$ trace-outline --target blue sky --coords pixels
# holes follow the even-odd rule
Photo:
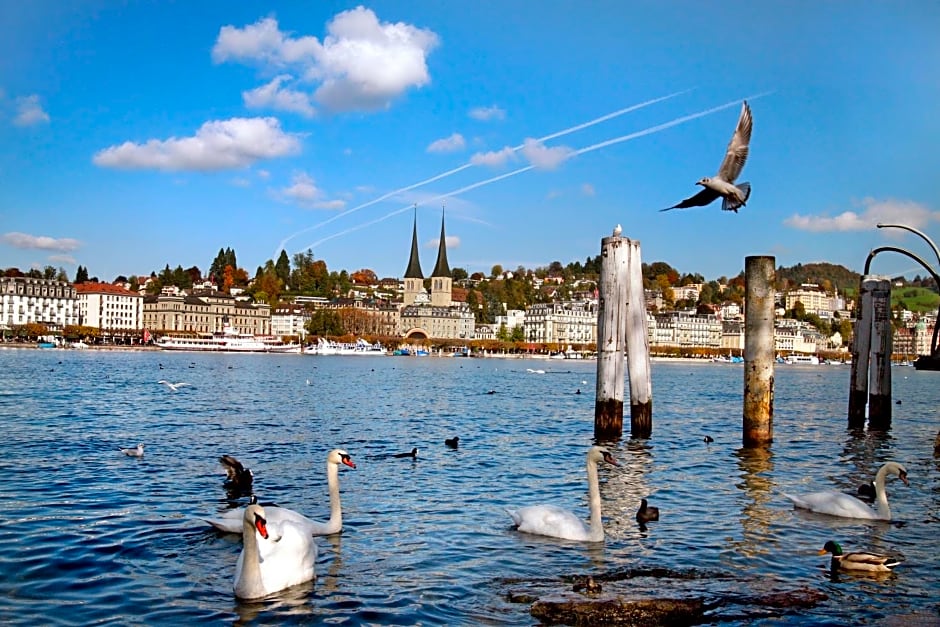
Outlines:
[[[593,257],[616,224],[642,244],[642,258],[713,278],[740,273],[747,255],[773,255],[780,266],[828,260],[862,272],[867,252],[879,245],[901,246],[937,263],[925,241],[903,230],[874,228],[877,221],[907,224],[940,241],[940,115],[940,7],[934,3],[768,2],[380,1],[362,5],[344,2],[107,2],[0,2],[0,268],[64,267],[72,278],[78,263],[103,280],[194,264],[205,272],[220,248],[232,247],[248,274],[284,249],[290,255],[310,249],[333,270],[371,268],[380,276],[402,276],[407,263],[415,202],[424,273],[433,269],[444,206],[450,265],[488,273],[493,265],[531,268]],[[749,159],[739,180],[752,183],[751,200],[737,214],[721,211],[720,205],[659,212],[696,192],[695,181],[716,173],[746,97],[755,117]],[[883,254],[874,263],[874,273],[913,275],[924,271],[903,255]]]

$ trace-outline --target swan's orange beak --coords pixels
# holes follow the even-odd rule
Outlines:
[[[268,539],[269,535],[266,527],[266,523],[265,519],[256,515],[255,526],[258,532],[264,539]]]
[[[615,466],[619,466],[619,464],[615,459],[613,456],[608,453],[604,455],[604,461],[611,464]]]
[[[909,483],[906,472],[902,472],[898,474],[900,479],[906,486],[909,486]]]
[[[342,463],[345,465],[354,469],[356,468],[356,466],[349,456],[343,456],[342,459]]]

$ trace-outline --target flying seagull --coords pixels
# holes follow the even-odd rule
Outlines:
[[[165,380],[161,380],[156,383],[165,385],[169,389],[175,392],[181,387],[188,385],[186,382],[172,383]]]
[[[704,188],[695,195],[661,211],[708,205],[719,197],[723,198],[721,210],[737,212],[739,207],[745,206],[751,191],[750,184],[745,181],[736,186],[734,182],[740,174],[747,160],[749,143],[752,129],[752,117],[750,108],[745,100],[734,134],[730,141],[723,161],[716,175],[712,177],[704,177],[696,183]]]

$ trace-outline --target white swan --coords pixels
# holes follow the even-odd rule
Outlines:
[[[797,496],[783,494],[797,507],[824,514],[843,517],[880,520],[891,520],[891,514],[885,490],[885,481],[888,474],[896,474],[908,486],[907,472],[903,465],[893,462],[887,462],[878,470],[874,483],[875,487],[877,511],[858,498],[836,491],[826,491]]]
[[[317,557],[317,549],[314,540],[299,526],[286,521],[281,523],[281,535],[276,541],[269,536],[264,508],[256,504],[252,504],[245,508],[243,519],[243,546],[237,562],[234,583],[234,595],[241,599],[257,599],[315,578],[315,565]]]
[[[338,472],[339,465],[343,464],[352,468],[357,468],[348,452],[341,449],[333,449],[327,456],[326,462],[331,512],[330,519],[326,523],[314,521],[293,510],[276,506],[267,506],[267,523],[269,530],[275,538],[279,536],[281,523],[288,522],[301,526],[310,535],[318,536],[339,533],[342,529],[342,516]],[[237,508],[223,513],[219,518],[205,519],[209,524],[224,532],[235,533],[241,532],[244,508]]]
[[[552,505],[541,505],[524,507],[517,510],[507,510],[518,530],[523,532],[571,540],[597,542],[604,541],[604,534],[597,469],[598,462],[604,461],[615,466],[619,465],[607,449],[599,446],[593,446],[588,451],[586,464],[588,480],[590,507],[590,528],[580,518],[571,512]]]

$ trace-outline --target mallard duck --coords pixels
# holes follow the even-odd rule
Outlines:
[[[881,572],[889,572],[901,562],[888,556],[864,552],[854,552],[844,553],[840,543],[829,540],[818,553],[822,555],[828,553],[832,554],[830,566],[832,571]]]

